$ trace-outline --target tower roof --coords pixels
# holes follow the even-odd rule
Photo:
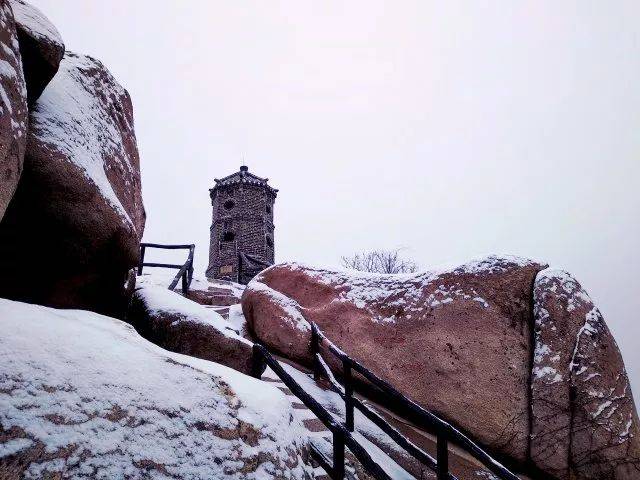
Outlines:
[[[213,193],[217,188],[241,184],[245,184],[265,187],[275,195],[279,191],[268,184],[268,178],[263,178],[253,174],[248,171],[248,167],[244,165],[240,167],[239,171],[220,179],[214,179],[216,184],[210,191]]]

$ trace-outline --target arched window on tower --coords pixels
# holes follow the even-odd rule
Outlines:
[[[266,239],[266,243],[268,247],[273,248],[273,239],[269,236],[267,236]]]
[[[230,242],[235,240],[235,235],[234,233],[230,231],[227,231],[223,233],[222,237],[222,241],[225,242]]]

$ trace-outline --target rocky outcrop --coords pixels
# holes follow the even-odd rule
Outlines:
[[[128,325],[118,320],[83,311],[61,311],[4,300],[0,300],[0,449],[0,478],[179,478],[200,479],[223,478],[254,479],[273,478],[294,479],[313,478],[313,470],[306,464],[307,452],[305,434],[284,395],[277,388],[216,364],[168,352],[145,341]]]
[[[289,263],[266,269],[247,287],[242,300],[243,312],[254,335],[268,346],[301,363],[311,364],[309,321],[315,322],[339,347],[414,400],[452,422],[497,454],[526,470],[562,479],[633,478],[637,475],[637,417],[620,354],[602,318],[583,291],[564,280],[565,295],[548,280],[556,274],[545,272],[546,265],[511,257],[491,257],[456,268],[420,274],[392,276],[329,271]],[[573,297],[568,308],[566,297]]]
[[[137,264],[145,217],[141,194],[139,160],[134,131],[131,98],[101,63],[91,58],[67,52],[56,75],[30,113],[30,125],[24,171],[17,191],[0,227],[0,259],[4,268],[0,283],[0,296],[53,306],[88,309],[120,316],[126,307],[125,282],[129,270]]]
[[[7,0],[0,0],[0,219],[1,219],[16,189],[22,170],[26,143],[27,121],[27,95],[24,78],[16,28],[12,11]]]
[[[247,288],[242,301],[244,313],[250,328],[258,339],[290,358],[309,364],[312,358],[309,348],[310,331],[306,320],[315,322],[342,349],[420,404],[452,421],[490,448],[523,462],[527,458],[528,440],[530,354],[530,328],[533,280],[543,265],[522,259],[493,257],[450,270],[412,275],[396,276],[334,272],[289,264],[272,267],[262,272]]]
[[[566,272],[555,270],[546,270],[537,275],[534,292],[535,328],[534,334],[535,350],[532,380],[532,424],[531,457],[535,464],[542,467],[546,473],[561,478],[602,479],[628,479],[640,477],[640,445],[638,441],[639,425],[629,382],[619,350],[600,312],[577,281]]]
[[[127,314],[127,319],[144,338],[170,351],[220,363],[247,374],[252,373],[252,343],[244,338],[226,321],[212,309],[206,308],[171,291],[157,286],[144,286],[137,289],[132,298]]]
[[[16,23],[23,68],[25,77],[29,103],[33,104],[40,96],[57,71],[64,54],[65,48],[61,36],[55,27],[41,11],[23,0],[8,0],[14,14]]]

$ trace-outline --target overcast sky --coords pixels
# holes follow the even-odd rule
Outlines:
[[[142,167],[143,194],[148,216],[145,237],[147,241],[197,243],[196,259],[201,274],[206,266],[211,211],[208,194],[214,179],[236,171],[244,156],[251,171],[267,178],[280,190],[275,209],[277,261],[296,260],[322,265],[337,265],[341,255],[367,249],[401,247],[425,269],[443,263],[462,262],[486,253],[509,253],[542,260],[575,274],[600,307],[623,352],[637,399],[640,395],[640,260],[638,255],[640,223],[640,2],[533,1],[527,2],[334,2],[99,0],[31,0],[55,22],[69,49],[100,58],[132,95]]]

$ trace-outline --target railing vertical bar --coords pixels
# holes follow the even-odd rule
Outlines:
[[[188,281],[189,287],[191,283],[193,278],[194,266],[193,268],[195,249],[195,245],[192,245],[190,249],[189,260],[188,258],[189,264],[189,276]]]
[[[345,441],[343,432],[339,430],[335,430],[333,433],[333,480],[340,480],[344,479],[344,475],[345,467],[344,469],[345,457]]]
[[[313,358],[313,375],[316,382],[320,380],[321,371],[321,367],[319,364],[319,359],[317,358],[317,354],[320,353],[319,346],[319,341],[318,328],[316,324],[312,322],[311,327],[311,350]]]
[[[261,352],[261,345],[255,342],[252,348],[251,369],[251,376],[255,378],[260,379],[264,370],[265,361]]]
[[[449,476],[448,457],[448,443],[447,438],[442,435],[437,435],[437,480],[448,480]]]
[[[188,276],[187,270],[185,270],[182,275],[182,292],[185,294],[189,293],[188,292],[189,285],[187,279],[187,274]]]
[[[349,432],[354,432],[354,410],[353,393],[352,372],[350,363],[344,358],[342,362],[343,366],[344,389],[345,395],[344,394],[345,410],[345,426]]]
[[[138,275],[142,275],[143,268],[144,264],[144,262],[146,247],[145,245],[141,245],[140,256],[138,267]]]

